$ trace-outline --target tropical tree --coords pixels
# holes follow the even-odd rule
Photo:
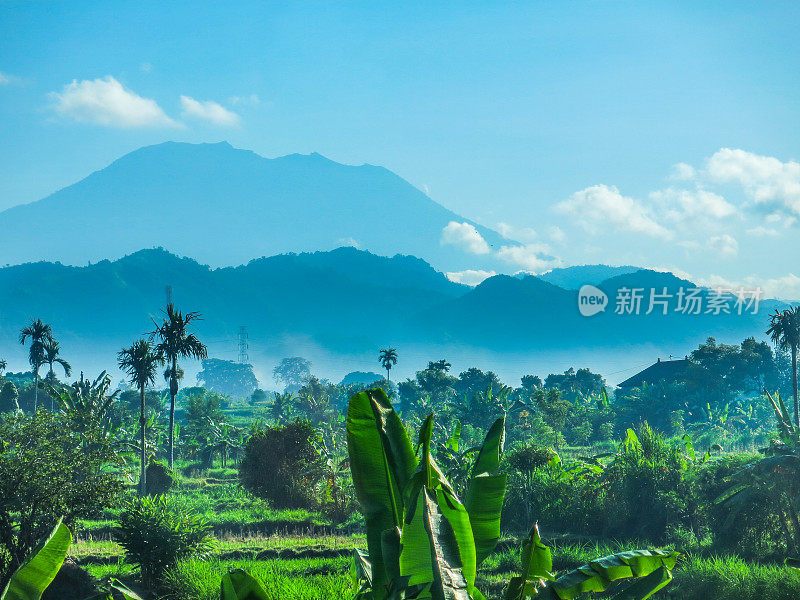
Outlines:
[[[60,356],[60,343],[51,337],[43,343],[44,355],[44,362],[49,365],[49,370],[46,379],[51,382],[55,381],[54,365],[57,364],[61,366],[66,377],[70,377],[72,366]]]
[[[395,348],[385,348],[380,350],[379,361],[387,373],[387,382],[390,382],[390,369],[397,363],[398,355]]]
[[[800,407],[798,401],[798,379],[797,356],[800,345],[800,305],[781,311],[777,310],[770,316],[770,327],[766,332],[780,349],[791,351],[792,365],[792,378],[794,409],[794,424],[800,426]]]
[[[7,367],[7,363],[4,359],[0,359],[0,375],[1,377],[4,371],[5,371]]]
[[[34,412],[36,411],[38,403],[39,373],[39,369],[46,363],[46,357],[45,344],[52,339],[52,326],[43,322],[40,318],[34,320],[20,331],[19,340],[21,345],[25,345],[28,340],[30,340],[29,353],[28,359],[34,374]]]
[[[146,424],[145,413],[146,405],[145,400],[147,387],[154,384],[160,365],[164,363],[164,358],[156,352],[150,342],[144,339],[139,339],[128,348],[123,348],[118,354],[118,364],[120,369],[129,375],[131,383],[138,387],[140,395],[140,415],[139,419],[140,439],[140,495],[144,495],[146,491]]]
[[[174,445],[175,425],[174,421],[175,405],[175,397],[178,391],[179,371],[178,358],[188,358],[203,359],[207,358],[207,348],[194,334],[189,332],[189,326],[195,321],[201,318],[200,314],[196,312],[191,312],[184,314],[176,309],[171,301],[166,308],[164,317],[160,325],[154,320],[155,330],[150,333],[151,338],[159,340],[155,349],[158,354],[164,357],[165,361],[169,364],[168,375],[170,390],[169,438],[168,443],[168,465],[172,469],[174,457]]]
[[[275,391],[273,401],[267,407],[267,413],[274,425],[281,425],[287,423],[294,411],[295,398],[293,393],[289,392],[281,393]]]

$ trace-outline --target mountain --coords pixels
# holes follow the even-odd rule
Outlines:
[[[641,269],[639,267],[629,266],[610,266],[598,264],[599,265],[585,265],[555,268],[538,276],[543,280],[563,288],[573,290],[578,290],[582,285],[586,284],[597,285],[606,280],[616,276],[632,273]]]
[[[78,372],[114,368],[116,351],[153,328],[151,319],[159,317],[167,283],[179,308],[203,313],[196,330],[214,358],[236,359],[239,326],[248,326],[251,359],[262,381],[269,381],[271,368],[284,356],[303,356],[313,361],[318,374],[337,380],[351,371],[371,371],[377,367],[377,350],[388,345],[397,347],[401,359],[393,376],[406,377],[432,360],[447,358],[457,370],[472,366],[493,369],[510,382],[524,373],[546,374],[581,365],[606,373],[671,355],[684,356],[709,336],[730,344],[751,336],[764,339],[768,312],[782,304],[763,300],[757,314],[683,314],[675,309],[679,294],[696,286],[669,273],[641,270],[612,277],[597,285],[607,297],[604,311],[585,317],[578,311],[578,293],[535,277],[493,276],[474,288],[452,282],[422,259],[403,255],[384,257],[348,247],[326,252],[277,255],[234,267],[213,268],[159,249],[139,251],[120,259],[79,267],[43,262],[0,268],[0,356],[8,360],[10,370],[24,367],[25,350],[17,341],[17,332],[30,318],[39,317],[52,324],[65,354]],[[639,314],[618,314],[618,302],[626,290],[642,290]],[[669,295],[669,314],[662,314],[658,304],[648,315],[650,291]],[[699,290],[704,306],[710,306],[712,292]],[[192,366],[187,365],[187,379],[191,381]]]
[[[440,242],[443,228],[451,221],[472,223],[490,245],[512,244],[493,231],[473,223],[442,206],[386,168],[369,165],[350,166],[337,163],[318,154],[297,154],[271,159],[223,143],[195,144],[169,142],[136,150],[82,180],[43,199],[0,212],[0,254],[4,265],[43,260],[79,265],[122,256],[146,247],[163,247],[214,266],[240,265],[255,257],[290,252],[325,250],[349,244],[387,257],[399,253],[416,255],[444,270],[498,267],[490,252],[479,256]]]

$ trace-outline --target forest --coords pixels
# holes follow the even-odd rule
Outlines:
[[[800,308],[776,311],[764,325],[765,341],[748,338],[737,344],[720,344],[711,336],[684,359],[655,362],[662,375],[647,379],[648,369],[612,389],[601,374],[579,367],[560,373],[524,375],[516,387],[475,366],[456,374],[446,359],[431,360],[411,378],[394,382],[392,370],[403,358],[400,348],[379,348],[375,372],[352,372],[338,384],[316,376],[310,361],[287,356],[272,369],[277,391],[260,388],[251,365],[211,358],[194,328],[201,315],[168,305],[149,333],[108,360],[127,376],[115,389],[107,372],[62,382],[74,374],[51,325],[36,318],[19,329],[31,370],[13,374],[0,359],[0,587],[3,600],[49,598],[300,599],[346,597],[377,600],[401,598],[499,599],[604,597],[631,598],[795,598],[800,590],[800,503],[800,431],[797,394],[797,351],[800,344]],[[195,386],[186,385],[181,364],[198,359],[202,366]]]

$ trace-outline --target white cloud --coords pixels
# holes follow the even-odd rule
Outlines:
[[[463,284],[474,287],[486,279],[497,274],[495,271],[473,270],[465,270],[458,272],[447,272],[446,275],[449,280],[454,282]]]
[[[739,149],[722,148],[709,159],[706,168],[707,175],[712,180],[719,183],[735,183],[740,185],[755,203],[773,207],[780,207],[796,215],[800,215],[800,163],[794,161],[784,162],[774,157],[759,155]]]
[[[533,243],[519,246],[502,246],[497,253],[497,257],[507,262],[518,265],[531,272],[538,273],[548,270],[561,265],[561,260],[551,254],[551,249],[547,244],[539,243]]]
[[[10,74],[0,71],[0,85],[8,85],[15,84],[20,82],[20,78]]]
[[[703,189],[687,190],[668,188],[668,189],[655,191],[650,194],[650,198],[658,204],[664,218],[681,225],[697,224],[697,219],[708,219],[716,221],[735,215],[737,211],[736,207],[718,194]]]
[[[551,226],[548,230],[548,234],[551,240],[558,244],[564,243],[566,239],[566,236],[564,232],[560,227],[556,226]]]
[[[153,67],[153,65],[149,62],[142,62],[140,65],[140,70],[145,73],[148,73],[152,71]]]
[[[773,298],[785,301],[795,302],[800,300],[800,277],[791,272],[784,276],[775,278],[765,278],[755,275],[751,275],[738,280],[732,280],[719,275],[713,274],[706,278],[698,278],[690,279],[696,284],[713,289],[731,290],[734,294],[738,289],[754,290],[760,287],[762,294],[761,298]]]
[[[218,103],[211,101],[199,101],[187,96],[181,95],[182,115],[208,121],[216,125],[223,126],[235,126],[239,125],[240,121],[239,115],[226,109]]]
[[[361,245],[358,240],[352,237],[347,237],[345,238],[341,238],[337,240],[336,244],[340,247],[352,247],[357,249],[361,249]]]
[[[474,254],[488,254],[490,251],[489,246],[485,240],[473,225],[465,222],[461,223],[451,221],[442,230],[440,242],[443,245],[447,244],[456,246],[469,253]]]
[[[539,237],[537,233],[534,229],[526,227],[516,227],[503,222],[497,223],[497,230],[504,238],[521,242],[529,242]]]
[[[696,170],[690,165],[686,163],[679,163],[673,166],[670,178],[674,180],[682,181],[686,181],[694,179],[696,175]]]
[[[155,127],[172,127],[179,125],[167,116],[161,108],[154,100],[142,97],[127,89],[113,77],[108,76],[102,79],[75,81],[64,86],[61,92],[51,92],[50,97],[53,101],[53,109],[59,116],[79,121],[120,128]]]
[[[229,98],[229,102],[233,105],[256,106],[260,104],[261,100],[257,94],[249,94],[251,95],[239,96],[233,96]]]
[[[737,240],[728,234],[722,234],[724,235],[714,236],[709,239],[706,246],[711,250],[716,252],[724,257],[734,257],[738,254],[739,246]]]
[[[583,228],[592,233],[600,233],[606,225],[610,225],[619,230],[634,232],[664,239],[672,239],[673,232],[656,222],[650,209],[630,197],[623,196],[615,186],[595,185],[574,193],[569,199],[556,205],[556,211],[573,217]]]
[[[746,234],[756,237],[774,237],[780,235],[780,232],[775,229],[762,226],[757,226],[746,230]]]

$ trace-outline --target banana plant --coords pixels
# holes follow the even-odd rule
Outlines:
[[[72,541],[72,536],[68,527],[60,519],[49,536],[40,542],[31,554],[12,575],[7,585],[0,595],[0,600],[40,600],[44,592],[54,579],[60,570]],[[86,600],[114,600],[120,597],[126,600],[142,600],[142,598],[130,590],[120,582],[112,581],[109,586],[109,590],[93,596]]]
[[[368,557],[358,556],[361,587],[360,597],[372,600],[393,600],[404,598],[463,600],[483,600],[483,596],[475,587],[476,568],[494,548],[500,535],[500,517],[506,482],[505,475],[499,472],[504,436],[504,418],[498,419],[490,430],[474,464],[463,504],[433,456],[431,445],[433,415],[428,416],[421,427],[416,452],[405,428],[383,390],[373,389],[352,396],[348,405],[347,428],[348,451],[355,489],[366,520]]]
[[[271,598],[267,593],[262,583],[257,579],[242,569],[234,569],[223,576],[221,584],[221,600],[268,600]]]
[[[63,563],[72,540],[71,531],[59,520],[50,535],[39,543],[32,553],[19,567],[12,575],[4,590],[0,595],[0,600],[39,600],[46,589],[54,579]]]
[[[660,550],[633,550],[610,555],[596,559],[574,570],[559,576],[553,574],[551,549],[542,543],[538,527],[535,523],[522,545],[522,574],[511,580],[504,596],[505,600],[525,600],[529,599],[552,600],[571,600],[585,593],[605,592],[615,582],[625,579],[636,579],[633,583],[611,596],[610,600],[646,600],[673,580],[671,572],[679,557],[679,552]]]

